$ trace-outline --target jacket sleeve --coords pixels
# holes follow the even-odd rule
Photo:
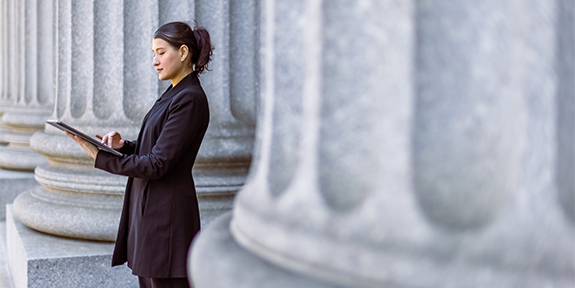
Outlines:
[[[209,117],[209,110],[206,103],[202,98],[192,94],[186,95],[179,95],[168,106],[168,115],[157,140],[150,153],[145,155],[124,155],[119,157],[105,152],[100,151],[96,158],[95,167],[112,173],[132,177],[148,179],[156,179],[160,178],[170,171],[180,159],[189,147],[197,137],[202,137],[206,130]]]
[[[124,145],[119,151],[123,154],[125,154],[129,155],[134,154],[135,150],[136,142],[136,140],[133,141],[125,140]]]

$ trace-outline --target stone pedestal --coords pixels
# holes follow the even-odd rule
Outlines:
[[[575,120],[573,83],[574,15],[573,1],[480,1],[443,2],[439,1],[296,1],[274,0],[262,2],[262,117],[259,121],[254,165],[247,183],[237,196],[231,219],[219,219],[196,237],[189,258],[189,273],[196,287],[228,287],[232,283],[245,287],[308,287],[299,283],[312,282],[311,287],[573,287],[575,283],[575,230],[572,205],[573,196]]]
[[[28,228],[14,217],[11,205],[7,205],[6,217],[7,237],[7,247],[10,269],[15,288],[31,288],[92,287],[96,288],[107,287],[138,287],[138,281],[136,276],[132,275],[130,269],[125,266],[111,267],[111,255],[113,248],[113,244],[93,241],[93,242],[51,236]]]

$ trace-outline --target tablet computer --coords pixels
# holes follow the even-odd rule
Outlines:
[[[57,120],[48,120],[45,122],[63,131],[67,131],[73,134],[78,136],[94,145],[99,149],[113,154],[118,156],[122,156],[123,154],[119,152],[100,142],[100,140],[93,138],[66,124],[61,121]]]

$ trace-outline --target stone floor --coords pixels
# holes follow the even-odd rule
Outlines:
[[[10,275],[7,261],[6,244],[6,223],[3,219],[0,223],[0,288],[14,288]]]

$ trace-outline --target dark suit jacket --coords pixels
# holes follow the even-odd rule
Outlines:
[[[188,249],[193,238],[200,228],[199,210],[191,170],[209,122],[209,111],[207,99],[195,72],[183,78],[175,87],[170,87],[156,102],[145,117],[137,141],[127,141],[120,151],[126,155],[118,157],[106,152],[100,151],[96,158],[95,167],[115,174],[129,176],[126,188],[122,213],[112,261],[112,266],[121,265],[127,262],[133,274],[144,277],[159,278],[186,277],[186,261]]]

